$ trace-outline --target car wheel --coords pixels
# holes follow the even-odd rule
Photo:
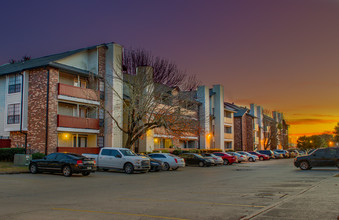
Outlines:
[[[170,165],[166,162],[164,164],[164,168],[163,169],[164,171],[168,171],[170,169]]]
[[[228,163],[230,162],[226,159],[225,158],[223,164],[226,165],[230,164]]]
[[[82,175],[85,176],[89,176],[90,174],[90,172],[82,172]]]
[[[241,161],[238,161],[238,163],[241,163]]]
[[[32,174],[34,174],[38,173],[38,169],[36,164],[34,163],[30,165],[29,169]]]
[[[259,156],[259,160],[262,161],[265,159],[261,156],[260,158]]]
[[[124,167],[124,170],[126,174],[132,174],[134,171],[134,166],[130,163],[126,163]]]
[[[203,167],[205,165],[204,162],[200,161],[198,165],[200,166],[198,167]]]
[[[69,177],[72,176],[72,170],[70,166],[67,165],[63,167],[62,172],[65,177]]]
[[[306,161],[301,161],[300,164],[300,169],[302,170],[306,170],[310,169],[310,166],[308,162]]]
[[[249,159],[250,162],[254,162],[254,160],[251,156]]]

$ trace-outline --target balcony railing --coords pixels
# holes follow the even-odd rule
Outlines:
[[[85,118],[75,117],[71,116],[59,115],[57,117],[57,126],[60,127],[76,128],[87,129],[93,129],[98,130],[99,128],[99,119]]]
[[[233,139],[233,137],[232,133],[224,133],[224,139]]]
[[[67,96],[74,97],[78,98],[91,100],[98,101],[100,100],[100,95],[99,91],[96,91],[92,89],[85,88],[73,86],[65,84],[59,83],[58,86],[58,94]]]

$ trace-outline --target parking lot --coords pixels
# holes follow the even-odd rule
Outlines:
[[[302,171],[294,167],[292,159],[279,159],[281,160],[260,161],[253,163],[234,164],[229,166],[207,167],[188,167],[174,171],[129,175],[117,172],[98,172],[86,177],[75,175],[69,178],[64,177],[60,174],[33,174],[0,175],[0,219],[239,219],[249,216],[258,219],[271,219],[278,216],[265,215],[271,206],[294,196],[313,187],[320,182],[330,178],[339,172],[336,168],[317,169]],[[253,213],[257,213],[254,217]]]

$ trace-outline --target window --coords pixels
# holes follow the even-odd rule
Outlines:
[[[226,149],[232,149],[232,142],[224,142],[225,148]]]
[[[78,137],[78,147],[85,147],[86,149],[87,145],[87,137]]]
[[[224,113],[224,117],[231,118],[232,118],[232,113],[231,112],[225,111]]]
[[[101,153],[101,155],[108,156],[112,155],[111,154],[111,150],[105,149],[103,149]]]
[[[20,92],[21,90],[21,75],[19,74],[14,74],[16,75],[11,75],[9,78],[9,83],[8,92],[9,94],[14,93]]]
[[[100,148],[104,147],[104,137],[103,136],[99,136],[98,139],[98,145]]]
[[[226,126],[224,126],[224,133],[226,133],[231,134],[232,132],[232,127]]]
[[[20,103],[16,104],[12,104],[8,105],[8,109],[7,116],[8,114],[7,120],[7,124],[19,124],[20,120]]]
[[[47,156],[46,155],[46,160],[53,160],[57,158],[55,157],[59,154],[56,153],[52,153],[54,154],[51,154]]]
[[[118,157],[116,156],[120,156],[122,155],[118,152],[120,151],[115,150],[111,150],[111,156]]]

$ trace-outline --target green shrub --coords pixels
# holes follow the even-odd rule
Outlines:
[[[33,161],[35,159],[43,159],[45,156],[45,154],[41,153],[33,153],[32,156]]]
[[[0,148],[0,161],[14,161],[14,155],[17,154],[23,154],[25,153],[25,149],[23,148]]]
[[[173,151],[172,154],[176,155],[180,155],[182,152],[182,150],[181,149],[177,149]]]

